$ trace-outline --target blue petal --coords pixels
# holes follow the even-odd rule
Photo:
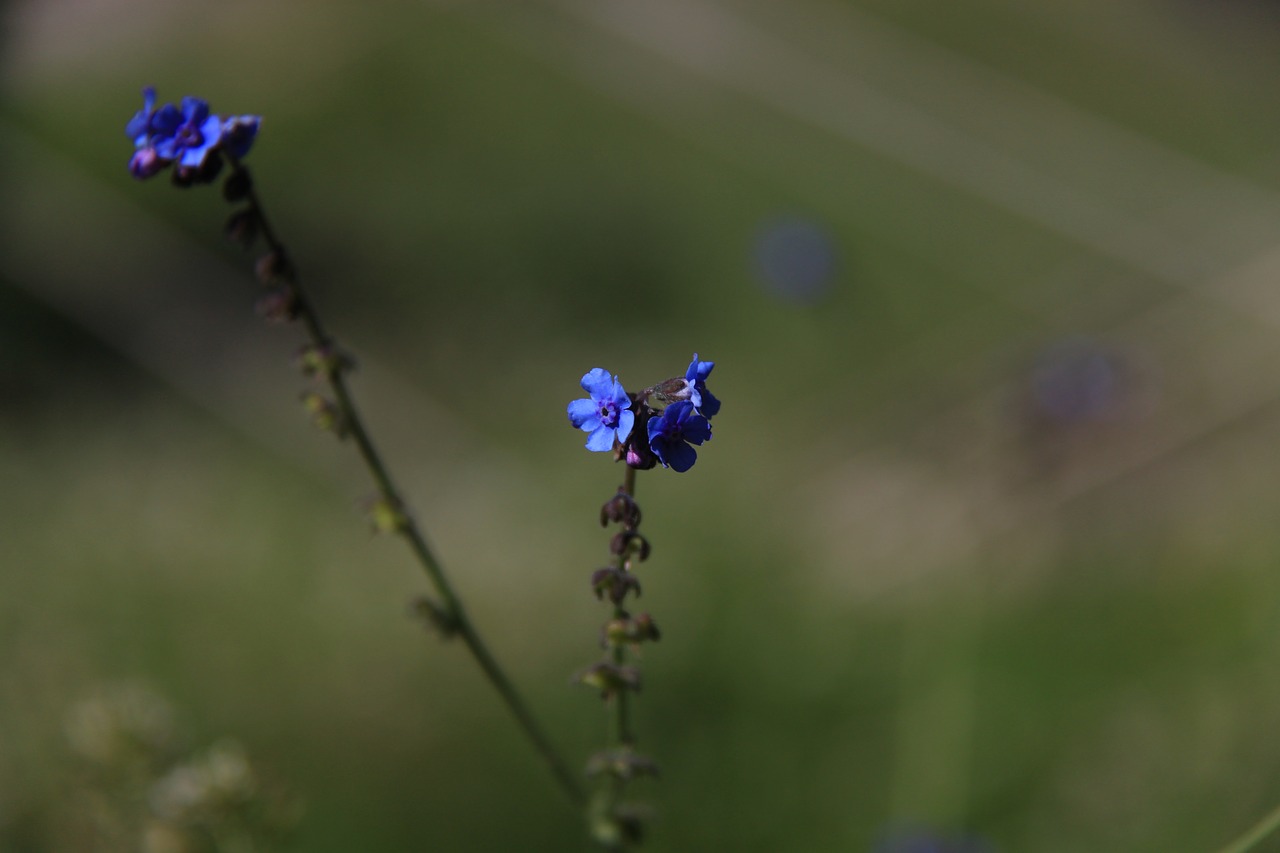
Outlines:
[[[594,368],[582,377],[581,386],[595,401],[608,400],[615,381],[608,372],[602,368]]]
[[[601,425],[590,435],[585,448],[594,452],[601,452],[613,450],[616,429]]]
[[[695,450],[690,446],[682,441],[668,443],[666,449],[666,457],[663,462],[677,472],[682,473],[688,471],[696,461],[697,455]]]
[[[630,434],[634,424],[635,415],[632,411],[627,410],[620,412],[617,428],[617,437],[619,441],[625,441]]]
[[[621,408],[627,408],[631,405],[631,401],[624,388],[621,382],[615,377],[612,384],[609,399]]]
[[[694,404],[704,416],[708,418],[712,417],[719,412],[721,405],[720,401],[708,390],[704,388],[700,392],[701,402]]]
[[[185,96],[182,102],[182,114],[187,121],[193,124],[202,124],[208,115],[209,105],[206,100],[190,96]]]
[[[570,402],[567,408],[567,414],[574,427],[591,431],[595,429],[600,423],[598,406],[593,400],[584,398]]]
[[[694,444],[701,444],[712,437],[710,425],[708,421],[703,417],[695,416],[687,421],[684,425],[681,432],[681,437],[685,440]]]

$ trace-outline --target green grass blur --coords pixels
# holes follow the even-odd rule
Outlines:
[[[1280,534],[1280,107],[1280,11],[1261,1],[858,0],[337,4],[333,2],[57,4],[27,0],[4,8],[0,170],[0,851],[56,850],[33,829],[66,781],[65,711],[104,684],[142,680],[168,697],[193,744],[231,735],[307,800],[296,850],[589,850],[579,823],[461,649],[427,636],[405,611],[425,583],[400,543],[369,534],[358,505],[371,489],[351,450],[307,425],[291,358],[301,335],[254,318],[251,261],[218,238],[227,208],[216,191],[132,182],[123,127],[148,82],[167,100],[200,93],[218,110],[266,117],[250,166],[323,316],[361,362],[353,384],[379,443],[483,632],[573,763],[603,745],[606,713],[569,675],[594,660],[604,611],[587,587],[609,541],[595,519],[621,474],[566,427],[564,408],[588,368],[605,366],[633,389],[683,371],[693,350],[719,364],[710,384],[725,405],[692,473],[642,473],[637,492],[654,552],[640,579],[664,640],[646,649],[636,728],[664,775],[635,789],[657,812],[647,850],[866,851],[886,826],[923,825],[983,835],[1002,853],[1215,851],[1280,802]],[[836,255],[825,291],[812,299],[769,289],[755,263],[760,236],[778,220],[816,223]]]

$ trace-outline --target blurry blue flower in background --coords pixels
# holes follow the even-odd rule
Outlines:
[[[797,217],[782,217],[765,222],[756,233],[753,250],[755,271],[769,292],[780,299],[802,305],[816,304],[826,296],[837,267],[837,256],[833,242],[828,232],[815,222]]]
[[[1030,377],[1030,393],[1036,414],[1050,421],[1063,425],[1103,420],[1114,413],[1122,398],[1123,365],[1116,354],[1096,341],[1086,338],[1070,338],[1047,347],[1038,355]]]

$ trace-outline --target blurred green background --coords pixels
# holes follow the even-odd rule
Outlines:
[[[199,93],[219,112],[265,116],[252,164],[264,197],[327,321],[361,362],[354,386],[378,439],[482,630],[575,764],[604,742],[607,715],[569,675],[593,660],[604,610],[587,587],[608,543],[595,518],[621,473],[568,428],[563,411],[587,369],[606,366],[632,390],[683,371],[693,350],[718,363],[710,385],[725,405],[692,473],[642,473],[638,493],[654,554],[640,576],[663,642],[646,650],[636,728],[665,775],[634,790],[657,811],[648,850],[865,851],[887,826],[922,825],[981,834],[999,851],[1214,851],[1280,802],[1280,453],[1280,6],[1258,0],[788,0],[561,0],[395,3],[30,0],[5,7],[0,152],[0,850],[62,850],[41,834],[70,776],[64,717],[76,701],[120,680],[148,684],[168,698],[193,745],[230,735],[307,801],[295,850],[587,850],[579,824],[466,656],[404,615],[424,581],[399,542],[370,535],[358,505],[371,488],[352,451],[307,424],[290,358],[302,337],[253,317],[252,259],[222,242],[219,193],[131,180],[124,127],[149,82],[165,101]]]

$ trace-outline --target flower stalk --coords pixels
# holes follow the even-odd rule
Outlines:
[[[578,780],[556,750],[475,627],[418,522],[404,510],[405,503],[369,433],[348,386],[346,375],[352,364],[344,357],[319,357],[315,354],[339,352],[336,342],[324,326],[312,302],[303,291],[286,249],[269,221],[247,168],[237,159],[228,156],[233,170],[227,181],[234,182],[237,197],[247,205],[233,216],[229,226],[242,227],[246,214],[270,251],[258,266],[259,276],[288,307],[290,314],[302,324],[311,342],[303,365],[327,384],[342,435],[351,439],[374,482],[379,497],[370,512],[376,528],[401,535],[428,578],[439,600],[418,602],[417,607],[434,613],[432,621],[444,634],[460,638],[494,689],[498,692],[526,736],[552,772],[560,788],[576,806],[585,803],[585,796]]]

